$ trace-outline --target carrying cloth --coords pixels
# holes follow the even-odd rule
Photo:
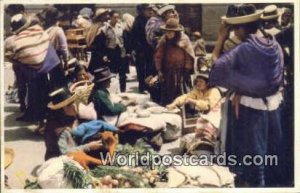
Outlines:
[[[214,64],[210,74],[209,82],[214,85],[224,87],[243,95],[254,97],[264,97],[269,96],[277,92],[279,87],[282,83],[283,75],[283,56],[279,43],[272,37],[271,39],[259,38],[254,35],[250,35],[245,42],[243,42],[221,56]]]
[[[48,47],[50,43],[48,34],[44,31],[42,27],[38,25],[34,25],[21,32],[14,36],[13,37],[13,41],[10,41],[11,44],[7,45],[5,45],[5,48],[13,53],[11,59],[19,62],[23,64],[27,64],[30,67],[36,69],[40,69],[46,57],[47,53]]]

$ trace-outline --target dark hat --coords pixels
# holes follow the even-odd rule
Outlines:
[[[51,101],[48,105],[48,108],[55,110],[60,109],[66,106],[75,101],[76,97],[76,95],[71,93],[68,88],[64,87],[63,87],[54,91],[49,94],[50,100]]]
[[[183,31],[184,29],[182,25],[180,25],[178,19],[172,18],[171,18],[167,20],[165,25],[163,25],[160,27],[162,30],[169,31]]]
[[[261,15],[263,11],[261,10],[256,10],[255,6],[252,4],[240,4],[238,5],[230,5],[227,10],[226,16],[222,16],[221,18],[225,23],[230,24],[239,24],[250,23],[259,20]]]
[[[11,19],[11,22],[10,23],[11,29],[13,33],[17,33],[21,32],[21,31],[26,29],[30,26],[31,22],[31,19],[22,14],[18,14],[14,15]]]
[[[146,9],[152,9],[153,7],[153,5],[152,4],[148,4],[144,3],[146,4],[141,4],[137,5],[137,8],[136,8],[138,12],[140,12]]]
[[[111,73],[109,68],[107,67],[101,67],[103,68],[99,68],[94,71],[94,80],[92,80],[96,83],[102,82],[109,79],[113,77],[115,77],[115,75]]]
[[[49,20],[51,21],[60,19],[63,15],[64,14],[57,9],[57,8],[50,6],[48,7],[44,10],[45,18],[45,20]]]
[[[21,13],[21,14],[25,12],[25,8],[23,4],[9,4],[6,8],[5,10],[7,14],[12,15],[18,14]]]

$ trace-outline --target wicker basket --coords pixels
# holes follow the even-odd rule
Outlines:
[[[93,89],[94,85],[95,84],[89,81],[80,81],[71,85],[70,89],[71,93],[73,93],[77,95],[76,103],[80,103],[80,102],[86,105],[88,104],[88,100],[91,93]]]

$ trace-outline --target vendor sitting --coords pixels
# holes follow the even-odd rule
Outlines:
[[[85,152],[89,154],[93,151],[100,150],[104,148],[103,141],[100,137],[96,138],[92,138],[93,136],[105,131],[115,132],[117,128],[104,122],[99,120],[83,123],[79,125],[77,117],[77,110],[76,106],[74,102],[76,99],[76,94],[71,94],[68,88],[61,88],[49,94],[51,101],[48,106],[51,110],[47,119],[45,133],[46,153],[45,158],[46,160],[50,158],[58,156],[64,154],[68,154],[73,152],[80,151]]]
[[[94,83],[95,85],[89,99],[90,102],[91,100],[94,104],[95,109],[97,113],[97,117],[103,120],[103,116],[112,116],[119,115],[123,112],[126,111],[126,107],[130,105],[135,105],[134,101],[123,101],[118,103],[114,103],[111,98],[111,96],[108,90],[110,86],[111,82],[111,78],[115,76],[116,75],[111,74],[111,73],[108,67],[103,67],[94,71]]]
[[[167,109],[171,110],[177,107],[183,106],[185,104],[190,104],[195,106],[196,110],[197,110],[201,112],[207,112],[217,104],[221,98],[221,95],[218,89],[213,87],[209,87],[208,82],[208,75],[209,74],[203,73],[197,75],[194,81],[194,89],[188,93],[180,96],[175,99],[171,104],[167,105]]]

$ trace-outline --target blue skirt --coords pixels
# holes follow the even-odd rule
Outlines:
[[[240,104],[239,111],[239,118],[236,118],[231,102],[229,102],[228,109],[227,139],[226,142],[226,154],[236,156],[237,164],[229,165],[232,171],[237,174],[237,178],[240,178],[248,183],[252,187],[262,186],[274,184],[274,179],[279,181],[280,173],[280,168],[282,156],[281,157],[282,137],[282,131],[280,113],[280,107],[273,111],[258,110],[244,106]],[[257,165],[258,164],[245,165],[250,161],[254,162],[251,158],[247,159],[247,163],[243,162],[243,158],[247,155],[251,156],[252,158],[260,156],[262,159],[266,155],[275,155],[278,159],[278,165],[274,166],[270,166],[267,162]],[[259,158],[255,161],[260,161]]]

